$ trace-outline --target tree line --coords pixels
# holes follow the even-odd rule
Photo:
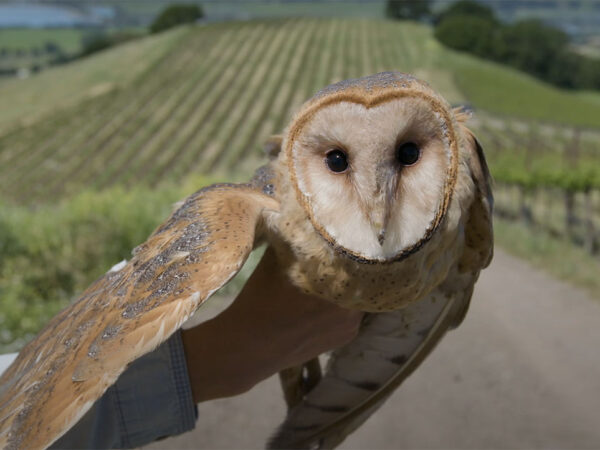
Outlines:
[[[461,0],[454,3],[437,15],[431,13],[428,0],[389,0],[387,8],[388,16],[402,19],[431,20],[435,27],[435,37],[445,46],[508,65],[530,74],[542,80],[563,88],[576,89],[600,89],[600,59],[584,56],[572,50],[568,35],[561,30],[546,24],[539,20],[524,20],[509,24],[501,22],[496,16],[493,9],[481,3],[471,0]]]

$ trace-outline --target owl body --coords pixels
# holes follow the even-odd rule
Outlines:
[[[272,149],[273,160],[247,184],[223,184],[205,188],[189,196],[176,212],[133,252],[131,260],[117,265],[93,284],[75,302],[53,318],[0,377],[0,448],[45,448],[72,427],[133,360],[153,350],[179,328],[196,309],[240,270],[253,248],[264,242],[274,250],[266,253],[299,289],[345,307],[366,312],[357,339],[332,353],[324,377],[314,376],[308,389],[302,366],[282,377],[290,413],[270,444],[275,448],[333,447],[364,422],[420,363],[449,329],[462,322],[479,273],[493,257],[490,178],[481,147],[464,124],[466,119],[423,82],[405,74],[390,72],[335,84],[320,91],[303,106]],[[320,373],[318,360],[313,362],[307,372]]]

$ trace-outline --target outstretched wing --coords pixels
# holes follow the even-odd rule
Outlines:
[[[88,288],[77,301],[57,315],[38,336],[23,349],[16,360],[0,378],[0,448],[40,448],[48,446],[68,430],[117,379],[130,362],[152,350],[169,337],[202,303],[236,274],[253,248],[261,223],[262,212],[266,209],[277,210],[279,204],[255,183],[250,185],[215,185],[201,190],[186,199],[182,206],[141,245],[135,249],[131,262],[117,265]]]
[[[465,250],[444,282],[423,299],[398,311],[367,315],[357,338],[347,345],[333,353],[328,363],[325,375],[313,390],[308,393],[302,402],[290,410],[286,419],[269,443],[269,448],[334,448],[369,418],[420,364],[437,344],[448,330],[459,325],[466,315],[475,283],[481,270],[491,262],[493,250],[492,215],[493,202],[490,185],[490,176],[481,147],[470,131],[464,128],[465,132],[468,166],[472,182],[464,186],[471,191],[472,202],[465,214]]]

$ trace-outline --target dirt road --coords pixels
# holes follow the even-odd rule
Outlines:
[[[498,250],[493,263],[483,274],[477,286],[470,313],[461,327],[450,333],[422,366],[395,394],[381,410],[343,444],[346,449],[436,448],[485,449],[514,448],[600,448],[600,302]],[[241,397],[200,404],[197,428],[191,433],[157,443],[151,448],[199,448],[222,449],[262,448],[271,431],[285,415],[277,378],[271,378]]]

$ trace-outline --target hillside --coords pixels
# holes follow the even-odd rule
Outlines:
[[[151,36],[137,41],[124,44],[107,51],[61,66],[45,71],[26,80],[21,80],[12,78],[0,79],[0,96],[2,103],[0,110],[0,136],[16,121],[23,121],[27,125],[44,116],[66,107],[73,106],[87,97],[92,97],[117,87],[129,84],[151,70],[153,64],[162,57],[189,31],[185,27],[157,36]],[[19,36],[22,40],[26,34],[32,34],[29,39],[35,39],[39,32],[47,30],[28,31],[20,30],[10,30],[3,33]],[[61,30],[53,30],[55,34]],[[47,35],[53,35],[48,30]]]
[[[0,196],[18,202],[53,199],[80,190],[82,186],[99,189],[114,185],[155,185],[165,180],[178,180],[194,172],[238,178],[244,177],[262,161],[261,144],[270,134],[280,132],[296,108],[315,91],[331,82],[385,70],[408,71],[429,82],[452,103],[470,103],[487,112],[564,124],[600,128],[600,94],[565,93],[512,70],[442,48],[433,38],[429,28],[416,24],[376,20],[333,19],[294,19],[225,23],[181,29],[140,40],[59,69],[53,69],[28,80],[0,82],[0,97],[11,106],[0,111]]]

